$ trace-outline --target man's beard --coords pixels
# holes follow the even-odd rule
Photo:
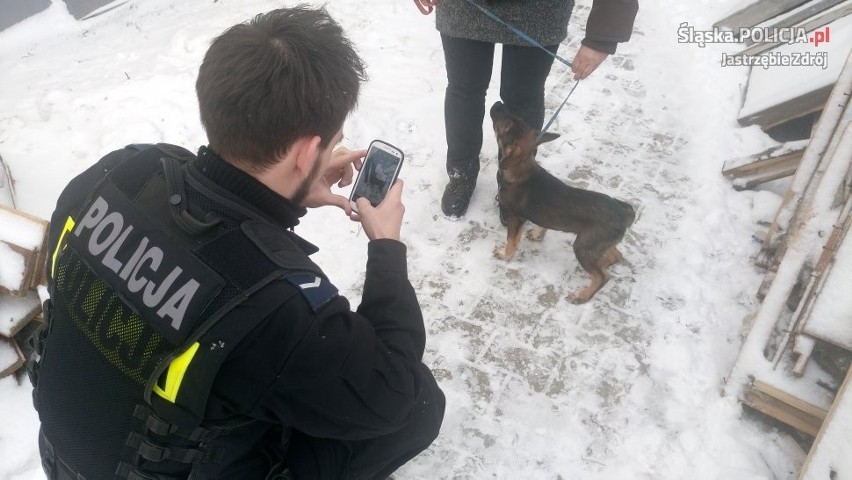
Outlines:
[[[321,156],[319,152],[307,177],[303,180],[290,200],[295,204],[300,206],[307,196],[310,190],[312,185],[318,176],[321,166]]]

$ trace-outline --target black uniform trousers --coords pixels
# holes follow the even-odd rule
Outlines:
[[[441,34],[448,81],[445,97],[445,122],[447,146],[447,173],[452,178],[476,179],[479,169],[479,155],[483,140],[483,124],[485,109],[485,98],[492,72],[495,44],[453,37]],[[544,118],[544,84],[555,59],[537,47],[508,45],[504,44],[501,68],[500,96],[505,105],[534,129],[541,130]],[[559,45],[545,47],[555,53]]]
[[[285,462],[295,480],[309,479],[314,480],[337,480],[341,479],[354,480],[378,480],[387,478],[390,474],[427,448],[438,435],[445,411],[445,397],[433,377],[427,376],[431,381],[423,385],[408,423],[398,431],[374,438],[350,441],[318,438],[293,430],[290,435]]]

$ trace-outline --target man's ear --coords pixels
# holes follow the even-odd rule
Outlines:
[[[320,145],[321,139],[318,135],[301,137],[291,145],[290,151],[295,161],[294,166],[302,175],[307,176],[311,171],[315,162],[318,161],[321,150]]]
[[[537,143],[537,145],[538,145],[552,141],[560,137],[560,134],[549,132],[545,132]]]

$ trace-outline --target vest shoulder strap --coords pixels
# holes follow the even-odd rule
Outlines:
[[[287,230],[265,221],[262,216],[246,216],[247,204],[234,209],[233,199],[220,197],[215,188],[201,190],[193,188],[182,170],[188,167],[178,156],[195,158],[187,151],[170,145],[158,145],[147,152],[147,166],[128,161],[111,173],[111,177],[126,178],[133,174],[127,171],[139,168],[150,175],[144,190],[138,197],[137,206],[143,211],[157,210],[146,205],[146,199],[169,198],[179,193],[185,200],[180,207],[191,209],[203,219],[205,214],[201,205],[188,205],[188,189],[203,195],[205,205],[215,204],[217,212],[239,220],[234,228],[218,225],[214,235],[207,231],[195,236],[172,216],[172,222],[163,222],[167,232],[175,239],[191,239],[180,243],[193,246],[192,253],[228,281],[204,311],[202,320],[184,342],[152,374],[145,392],[145,402],[162,418],[178,426],[180,431],[191,431],[202,422],[213,383],[222,364],[243,338],[274,311],[300,291],[285,280],[291,277],[309,275],[313,278],[326,278],[321,270],[305,253]],[[249,298],[253,298],[251,315],[247,315],[239,306]],[[170,158],[180,161],[179,172]],[[194,242],[191,238],[203,238],[203,241]]]

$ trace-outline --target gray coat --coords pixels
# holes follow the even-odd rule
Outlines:
[[[549,46],[561,43],[567,37],[567,26],[575,0],[475,0],[478,4],[486,8],[505,21],[526,33],[543,45]],[[448,36],[495,43],[529,45],[507,28],[487,16],[464,0],[443,0],[438,6],[436,12],[437,30]],[[633,23],[638,7],[638,0],[594,0],[587,24],[586,36],[582,43],[598,50],[614,53],[617,42],[628,41],[632,32]]]

